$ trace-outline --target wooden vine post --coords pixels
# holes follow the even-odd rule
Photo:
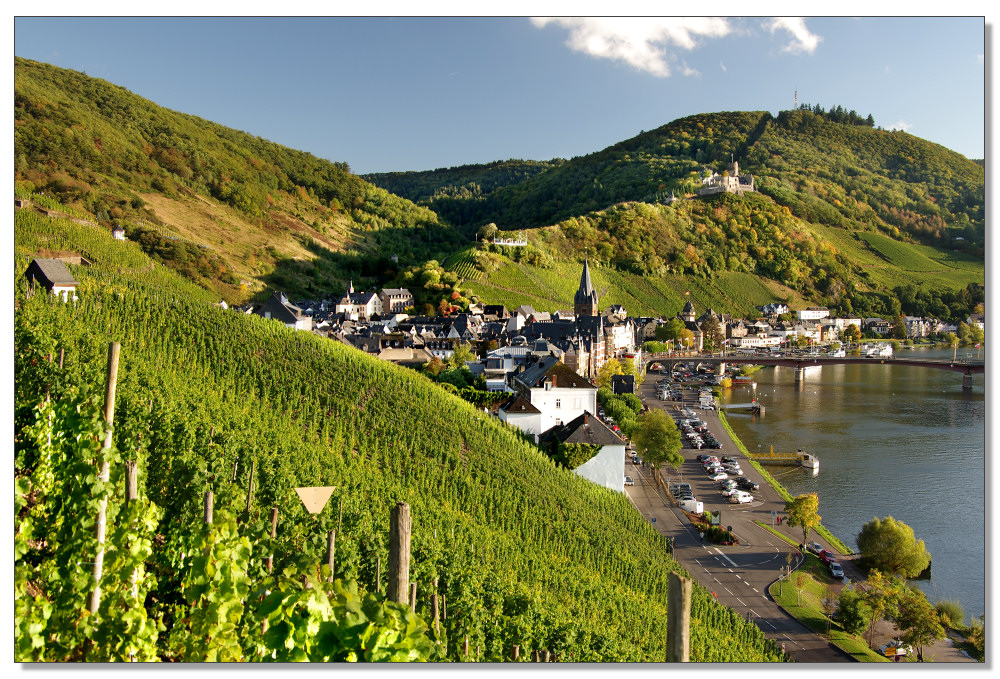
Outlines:
[[[668,618],[666,662],[689,662],[690,630],[690,618],[692,583],[689,578],[683,578],[672,572],[669,576],[668,585]]]
[[[278,508],[273,506],[271,513],[271,524],[270,537],[272,541],[272,551],[273,549],[273,541],[276,536],[276,528],[278,513]],[[266,565],[268,573],[271,573],[273,568],[273,554],[266,558]]]
[[[411,539],[411,521],[409,504],[399,501],[391,513],[389,549],[389,578],[387,594],[388,599],[406,605],[409,592],[410,547]]]
[[[409,596],[411,612],[416,612],[417,590],[417,584],[417,582],[410,583],[410,591]]]
[[[130,460],[125,462],[127,471],[126,480],[126,490],[125,497],[126,509],[129,505],[129,503],[137,499],[138,495],[137,484],[137,478],[138,474],[137,461]]]
[[[204,524],[212,524],[213,522],[214,497],[212,491],[206,491],[204,497]]]
[[[327,581],[332,583],[334,580],[335,552],[336,537],[337,531],[331,529],[328,534],[328,566],[330,571],[330,575]]]
[[[250,516],[250,511],[254,488],[254,480],[256,464],[256,460],[252,460],[249,480],[247,497],[244,515],[245,521],[249,522]]]
[[[376,556],[376,592],[381,592],[381,560],[380,556]]]
[[[518,644],[514,644],[512,648],[512,661],[518,661],[519,657],[519,652],[520,648]]]
[[[112,435],[120,346],[118,342],[109,343],[104,410],[104,416],[106,427],[106,437],[103,443],[103,449],[105,456],[112,444]],[[96,538],[98,546],[93,565],[94,588],[90,594],[88,602],[88,609],[91,614],[96,614],[99,608],[101,596],[101,589],[100,585],[103,571],[104,549],[106,526],[107,492],[99,501],[96,523]],[[99,479],[105,483],[109,480],[110,472],[110,464],[106,459],[102,461],[99,473]]]

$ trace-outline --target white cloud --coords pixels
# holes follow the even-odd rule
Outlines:
[[[793,39],[785,46],[782,51],[793,53],[813,53],[818,45],[822,38],[810,32],[806,26],[804,18],[799,17],[776,17],[769,20],[764,24],[773,34],[779,30],[789,31]]]
[[[904,121],[901,119],[888,127],[891,130],[896,130],[909,131],[909,129],[913,127],[913,125]]]
[[[670,18],[621,17],[615,18],[557,18],[537,17],[531,19],[533,25],[540,28],[553,23],[568,29],[570,34],[566,44],[572,49],[596,57],[622,62],[658,77],[668,77],[672,74],[668,61],[675,58],[672,52],[679,50],[693,50],[701,38],[720,38],[729,35],[733,29],[725,18],[676,17]],[[682,74],[697,76],[698,72],[683,65]]]
[[[682,74],[686,76],[698,77],[702,74],[699,71],[693,68],[689,67],[687,63],[682,61]]]
[[[720,66],[723,72],[727,72],[727,68],[723,62],[720,62]]]

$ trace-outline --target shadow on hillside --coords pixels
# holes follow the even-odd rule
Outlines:
[[[362,234],[362,240],[354,249],[343,252],[334,252],[310,239],[302,243],[315,258],[311,260],[282,259],[276,262],[274,271],[260,278],[268,288],[255,297],[263,301],[274,291],[284,292],[291,298],[322,299],[342,295],[352,280],[355,290],[375,289],[393,280],[401,271],[433,259],[443,261],[450,253],[463,246],[462,237],[457,230],[439,226],[419,228],[393,228]]]

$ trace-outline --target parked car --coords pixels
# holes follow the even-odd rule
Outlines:
[[[879,648],[879,653],[886,657],[904,656],[913,654],[913,646],[903,643],[898,639],[889,642]]]
[[[806,549],[814,554],[819,555],[823,550],[821,544],[817,542],[814,542],[807,544]]]
[[[832,576],[836,578],[844,578],[844,572],[839,563],[834,561],[829,563],[829,568]]]
[[[634,486],[634,482],[631,476],[625,476],[624,486]]]
[[[833,553],[828,550],[823,549],[819,554],[819,558],[824,564],[828,564],[835,561],[836,557]]]
[[[734,493],[744,492],[733,486],[732,486],[722,489],[721,494],[725,497],[731,497]]]
[[[724,472],[720,471],[711,474],[710,479],[712,480],[719,481],[723,480],[728,479],[728,475]]]
[[[754,499],[752,495],[744,491],[737,490],[736,492],[732,494],[729,498],[729,503],[740,504],[751,503]]]
[[[748,491],[755,491],[759,489],[759,484],[745,477],[741,477],[736,480],[737,485],[742,489]]]

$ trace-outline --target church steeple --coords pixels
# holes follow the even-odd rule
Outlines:
[[[577,317],[586,316],[597,316],[598,296],[593,286],[590,275],[589,268],[589,261],[585,260],[579,288],[575,295],[574,302],[574,312]]]

